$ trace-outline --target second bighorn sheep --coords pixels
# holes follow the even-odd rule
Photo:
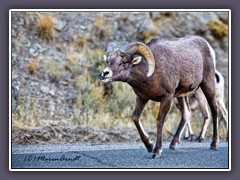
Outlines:
[[[200,142],[205,139],[205,136],[207,128],[210,122],[210,116],[207,105],[207,101],[201,89],[200,88],[194,93],[189,95],[189,105],[191,110],[195,110],[198,106],[204,120],[200,133],[196,139]],[[221,73],[217,70],[215,70],[216,87],[215,92],[216,101],[219,108],[220,114],[220,122],[222,122],[227,136],[227,141],[228,139],[228,112],[225,105],[224,100],[224,79]],[[194,134],[191,125],[190,121],[188,121],[186,128],[185,134],[185,138],[189,138],[192,140]],[[179,108],[178,104],[177,107]]]
[[[113,43],[110,43],[107,48],[106,61],[106,67],[98,78],[106,82],[113,81],[120,81],[128,83],[133,89],[136,95],[136,103],[132,118],[142,140],[148,151],[153,153],[152,157],[154,158],[160,155],[162,150],[162,132],[165,118],[170,108],[174,97],[177,97],[179,105],[185,109],[187,105],[186,100],[188,94],[196,91],[200,86],[206,97],[212,113],[213,121],[213,136],[210,148],[216,151],[219,138],[217,112],[217,104],[215,98],[215,55],[214,51],[206,40],[198,36],[190,36],[172,40],[166,40],[158,38],[152,40],[146,44],[139,42],[133,42],[120,49]],[[157,138],[155,147],[150,141],[148,136],[143,129],[139,119],[144,107],[149,100],[161,102],[159,112],[157,119]],[[183,111],[181,121],[176,133],[169,147],[175,147],[179,140],[179,136],[183,129],[186,123],[186,112]],[[142,55],[140,56],[133,56],[135,55]]]

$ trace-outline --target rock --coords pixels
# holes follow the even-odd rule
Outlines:
[[[64,95],[64,99],[69,102],[71,103],[75,102],[76,98],[77,98],[78,94],[76,90],[68,90]]]
[[[28,48],[29,48],[31,44],[29,40],[25,39],[23,42],[23,46],[27,47]]]
[[[12,73],[12,79],[17,79],[18,77],[19,76],[15,73]]]
[[[60,84],[66,86],[68,86],[69,83],[66,81],[60,81]]]
[[[38,50],[42,48],[43,47],[39,44],[36,44],[35,46]]]
[[[16,23],[16,24],[21,26],[24,25],[24,19],[23,18],[19,18],[17,22]]]
[[[80,27],[82,30],[86,30],[87,28],[86,27],[81,25]]]
[[[39,51],[40,53],[44,53],[47,49],[48,48],[43,48],[39,49]]]
[[[12,86],[12,111],[15,112],[18,105],[18,89],[16,87]]]
[[[228,16],[228,12],[217,12],[215,13],[219,16],[220,20],[221,20],[225,23],[228,24],[228,20],[229,20]]]
[[[49,91],[49,94],[53,96],[55,96],[56,95],[54,90],[53,89]]]
[[[54,25],[56,30],[61,31],[65,29],[67,25],[68,24],[58,19],[54,19]]]
[[[12,59],[15,60],[17,59],[17,53],[12,52]]]
[[[52,112],[55,111],[55,105],[53,104],[51,104],[50,103],[49,108]]]
[[[29,49],[29,52],[31,56],[36,57],[39,55],[38,49],[35,47],[33,47]]]
[[[17,37],[16,31],[12,28],[12,37]]]
[[[50,140],[51,139],[51,135],[50,132],[44,132],[42,136],[43,140],[46,141]]]
[[[45,86],[41,86],[40,88],[42,92],[48,94],[49,92],[49,87]]]
[[[53,112],[54,110],[55,112],[55,102],[52,100],[50,100],[49,103],[49,110]]]

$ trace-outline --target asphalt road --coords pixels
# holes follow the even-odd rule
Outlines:
[[[11,165],[12,169],[26,169],[32,168],[36,169],[41,168],[80,168],[78,169],[85,168],[192,168],[196,169],[200,168],[221,169],[229,169],[228,147],[228,143],[220,141],[218,150],[214,151],[209,149],[210,142],[205,142],[201,143],[195,142],[182,142],[175,151],[168,149],[169,142],[165,142],[161,157],[154,159],[151,158],[151,154],[148,154],[142,143],[138,143],[92,144],[70,144],[54,145],[50,144],[44,145],[12,145],[12,160]]]

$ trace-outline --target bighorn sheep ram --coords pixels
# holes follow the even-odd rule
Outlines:
[[[198,107],[204,119],[203,125],[197,139],[200,142],[205,139],[205,136],[207,128],[210,122],[210,116],[207,105],[207,101],[201,89],[200,88],[194,93],[189,95],[189,104],[191,111],[196,109]],[[220,122],[222,122],[224,127],[227,138],[226,138],[228,141],[228,114],[224,101],[224,79],[222,75],[219,71],[215,70],[216,87],[215,94],[217,104],[221,113],[220,114]],[[185,132],[185,139],[188,139],[193,140],[193,137],[194,133],[191,126],[190,120],[186,122],[188,123],[187,124]],[[176,104],[179,109],[180,108],[177,104],[177,101]]]
[[[170,148],[174,148],[179,140],[179,136],[182,131],[187,119],[185,110],[187,105],[186,98],[189,93],[195,92],[200,86],[206,97],[212,113],[213,121],[213,136],[210,148],[216,150],[219,139],[217,113],[217,104],[215,98],[215,55],[214,51],[206,40],[197,36],[190,36],[172,40],[166,40],[158,38],[152,40],[146,44],[139,42],[133,42],[120,49],[113,43],[108,44],[107,53],[105,57],[106,63],[106,67],[98,78],[106,82],[113,81],[120,81],[128,83],[133,89],[136,95],[136,103],[132,118],[142,140],[148,151],[153,153],[152,157],[160,156],[162,149],[162,131],[166,115],[167,115],[174,97],[176,97],[182,110],[182,118],[176,133],[170,145]],[[159,112],[157,119],[157,138],[155,146],[151,143],[147,134],[145,133],[139,120],[140,115],[149,99],[157,102],[161,102]]]

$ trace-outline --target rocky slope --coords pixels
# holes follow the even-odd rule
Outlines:
[[[154,37],[160,37],[169,39],[189,35],[199,35],[207,39],[214,49],[216,53],[216,60],[217,68],[223,75],[226,81],[226,94],[227,96],[228,80],[228,13],[224,12],[47,12],[12,12],[11,21],[11,35],[12,45],[11,52],[12,74],[12,85],[18,90],[18,106],[13,117],[13,130],[24,129],[34,127],[41,127],[51,125],[62,125],[66,127],[85,126],[98,127],[93,123],[100,117],[104,119],[110,119],[113,113],[116,119],[127,118],[131,113],[134,99],[134,95],[127,86],[121,85],[103,84],[96,78],[104,66],[102,59],[106,45],[110,41],[117,41],[120,45],[135,41],[140,41],[145,42]],[[101,126],[100,129],[106,129],[110,126],[116,128],[116,122],[112,121],[112,125]],[[99,107],[103,104],[108,104],[104,98],[111,102],[110,106]],[[123,122],[127,127],[128,122]],[[123,116],[124,113],[129,115]]]

